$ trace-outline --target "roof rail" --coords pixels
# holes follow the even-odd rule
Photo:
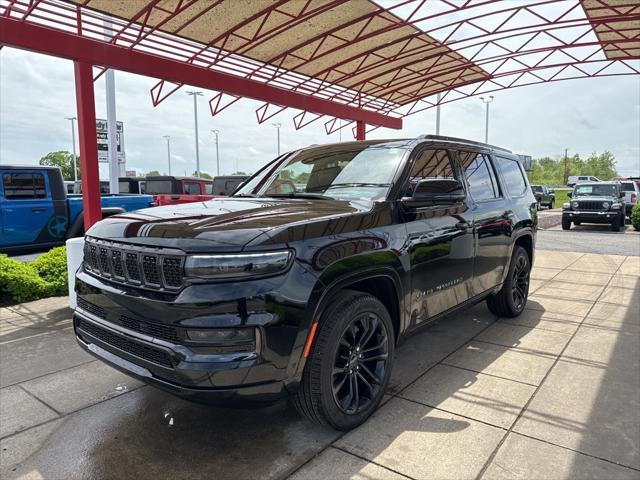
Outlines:
[[[454,137],[435,135],[429,134],[425,134],[417,137],[418,139],[437,140],[444,141],[461,143],[478,146],[487,147],[491,149],[503,151],[509,153],[513,153],[512,151],[505,148],[485,143]]]

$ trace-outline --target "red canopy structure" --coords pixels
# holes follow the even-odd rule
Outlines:
[[[640,73],[640,4],[635,0],[376,0],[127,0],[0,0],[0,44],[74,60],[85,201],[86,226],[100,219],[93,80],[108,68],[159,78],[150,93],[155,106],[186,84],[218,92],[209,101],[212,116],[216,115],[244,97],[265,102],[255,111],[260,124],[288,107],[300,110],[293,120],[297,129],[324,118],[327,134],[355,123],[356,139],[364,139],[368,128],[401,128],[404,117],[438,105],[503,89],[561,80]]]

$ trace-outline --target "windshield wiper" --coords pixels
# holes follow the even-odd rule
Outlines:
[[[327,190],[332,188],[339,187],[387,187],[391,185],[388,183],[373,183],[357,182],[352,183],[337,183],[327,186]]]
[[[319,199],[332,200],[332,198],[324,195],[302,192],[293,192],[289,193],[274,194],[264,195],[265,197],[278,198],[300,198]]]

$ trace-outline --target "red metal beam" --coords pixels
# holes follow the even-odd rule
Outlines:
[[[95,105],[92,64],[80,61],[74,61],[74,68],[80,151],[80,164],[84,213],[84,226],[85,230],[102,219],[100,194],[96,123]]]
[[[8,18],[0,17],[0,43],[14,47],[102,66],[128,72],[226,93],[320,114],[355,120],[360,120],[368,124],[396,129],[402,129],[402,120],[379,113],[299,93],[252,80],[161,57],[137,50],[130,50],[123,47],[34,24],[21,22]]]
[[[366,126],[365,122],[361,121],[357,121],[356,124],[356,140],[360,141],[364,141],[366,138]]]

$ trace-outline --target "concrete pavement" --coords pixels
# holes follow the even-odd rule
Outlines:
[[[100,478],[201,478],[390,479],[422,478],[543,479],[640,479],[640,258],[571,252],[538,251],[527,310],[517,319],[496,319],[482,304],[439,321],[398,348],[389,394],[376,414],[360,428],[344,435],[306,422],[286,403],[259,410],[227,410],[192,404],[136,382],[88,356],[75,345],[64,299],[53,299],[0,309],[0,478],[71,479]]]

